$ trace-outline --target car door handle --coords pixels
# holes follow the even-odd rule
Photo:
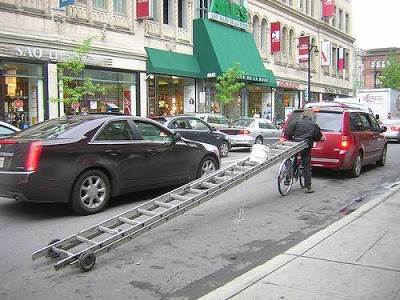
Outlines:
[[[120,154],[120,151],[115,149],[110,149],[105,151],[107,152],[105,153],[112,155],[112,156],[116,156]]]
[[[160,154],[161,151],[157,149],[151,149],[147,150],[148,153],[152,155],[155,155]]]

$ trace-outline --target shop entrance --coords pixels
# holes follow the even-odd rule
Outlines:
[[[43,85],[43,65],[8,62],[0,62],[0,115],[3,120],[21,129],[24,129],[39,122],[44,120],[44,108]]]

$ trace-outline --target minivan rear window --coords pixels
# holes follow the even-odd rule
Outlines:
[[[315,111],[314,114],[315,118],[314,120],[319,126],[322,132],[323,131],[339,132],[341,131],[342,123],[342,113],[340,112],[329,112]],[[298,120],[301,118],[302,111],[294,111],[290,119],[289,125]]]

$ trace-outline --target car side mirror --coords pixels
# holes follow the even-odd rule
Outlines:
[[[175,143],[182,140],[182,136],[178,133],[175,132],[173,137],[174,139],[173,138],[173,143]]]
[[[376,120],[379,120],[379,114],[376,114],[375,117]]]
[[[381,128],[381,132],[386,132],[387,131],[387,127],[386,126],[382,126]]]
[[[211,129],[211,131],[216,131],[217,130],[216,127],[212,126]]]

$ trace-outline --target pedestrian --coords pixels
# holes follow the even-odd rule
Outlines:
[[[304,169],[304,177],[305,181],[306,193],[313,193],[314,191],[311,184],[311,150],[313,143],[321,140],[322,136],[321,130],[317,124],[313,120],[314,115],[313,111],[309,109],[305,109],[301,115],[301,119],[289,125],[286,129],[284,133],[286,139],[296,141],[307,141],[308,147],[304,149],[300,152],[302,161],[302,165]]]

